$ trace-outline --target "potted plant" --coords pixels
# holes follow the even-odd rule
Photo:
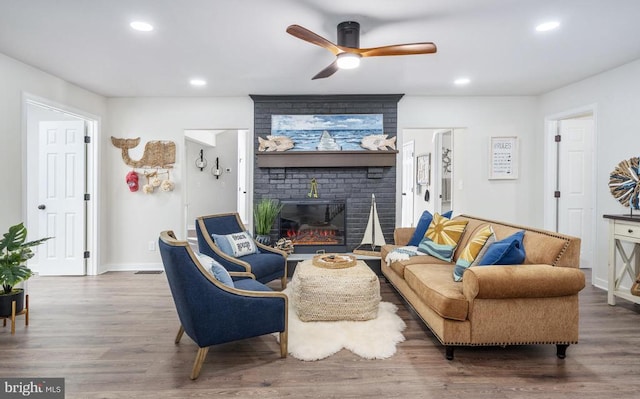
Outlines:
[[[263,198],[254,206],[254,220],[256,235],[256,241],[269,246],[271,240],[270,235],[271,228],[283,206],[284,205],[273,199]]]
[[[27,260],[35,255],[30,248],[39,245],[52,237],[43,238],[35,241],[26,242],[27,230],[23,223],[21,223],[10,227],[7,233],[4,233],[3,237],[0,241],[0,283],[2,286],[0,293],[0,317],[10,316],[12,311],[12,302],[16,301],[16,313],[22,312],[24,305],[24,290],[14,288],[15,285],[26,280],[32,276],[32,271],[26,265]]]

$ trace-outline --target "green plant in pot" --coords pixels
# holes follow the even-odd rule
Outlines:
[[[256,235],[256,240],[262,244],[269,245],[271,240],[270,235],[269,235],[276,218],[284,205],[273,199],[263,198],[254,207],[254,220]]]
[[[23,223],[21,223],[10,227],[7,233],[4,233],[3,237],[0,241],[0,283],[2,286],[2,291],[0,291],[0,317],[11,316],[12,301],[16,301],[16,314],[24,309],[24,290],[13,288],[19,283],[26,280],[32,276],[32,270],[26,266],[26,262],[35,255],[31,248],[39,245],[52,237],[43,238],[35,241],[26,242],[27,230]]]

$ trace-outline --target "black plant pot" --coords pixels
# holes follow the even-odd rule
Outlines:
[[[264,245],[265,245],[269,246],[271,243],[271,237],[268,235],[256,235],[256,241]]]
[[[15,301],[16,303],[16,315],[24,309],[24,289],[13,289],[11,293],[7,294],[0,294],[0,317],[10,317],[12,314],[12,302]]]

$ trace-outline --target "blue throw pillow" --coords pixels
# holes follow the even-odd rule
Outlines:
[[[230,287],[234,287],[233,281],[227,270],[219,263],[212,258],[204,254],[200,253],[195,253],[201,265],[214,276],[217,280],[226,285]]]
[[[410,240],[407,246],[419,246],[423,239],[430,224],[432,220],[433,216],[428,210],[425,210],[421,216],[419,220],[413,235]],[[449,211],[441,215],[447,218],[451,218],[452,212],[453,211]]]
[[[230,287],[234,287],[233,281],[228,271],[220,264],[214,260],[211,265],[210,271],[217,280],[226,285]]]
[[[482,259],[478,264],[479,266],[486,265],[513,265],[522,264],[524,261],[526,256],[523,243],[524,233],[524,229],[500,241],[493,243],[486,251]]]

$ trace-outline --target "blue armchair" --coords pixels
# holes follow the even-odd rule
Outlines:
[[[190,377],[193,381],[198,377],[210,346],[271,333],[279,332],[281,358],[285,358],[287,354],[287,341],[288,299],[284,293],[277,292],[251,278],[245,278],[234,281],[232,288],[221,283],[202,266],[187,241],[178,241],[172,231],[165,231],[160,234],[159,247],[162,260],[181,325],[174,341],[177,345],[185,332],[199,347]]]
[[[237,213],[228,213],[216,215],[203,216],[196,218],[196,231],[199,249],[200,253],[207,255],[219,262],[230,272],[246,272],[252,274],[257,281],[265,284],[277,278],[281,279],[282,289],[286,288],[287,280],[287,252],[266,246],[254,240],[259,253],[244,256],[237,258],[226,254],[215,244],[212,234],[225,235],[247,231]]]

